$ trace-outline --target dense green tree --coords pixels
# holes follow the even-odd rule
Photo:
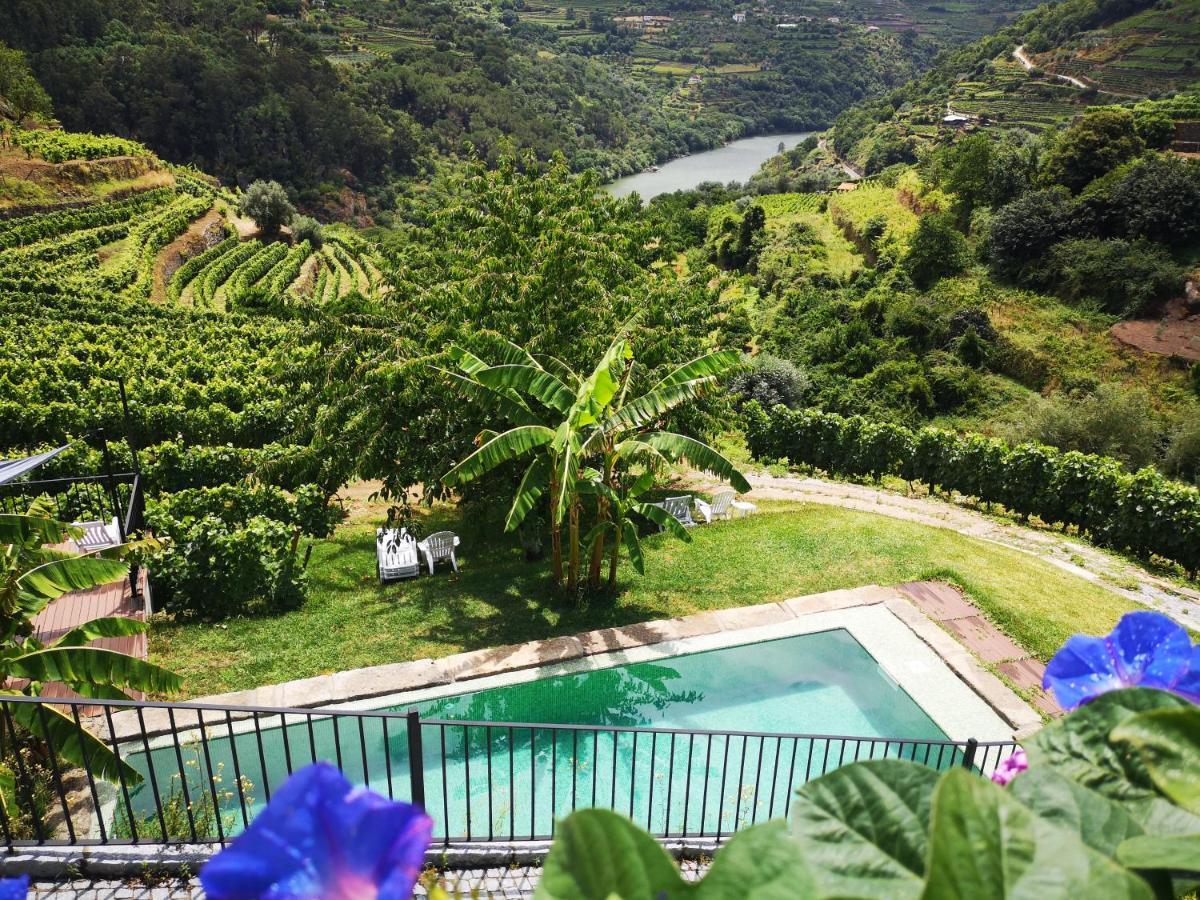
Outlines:
[[[1104,107],[1090,110],[1057,137],[1043,159],[1043,176],[1049,184],[1063,185],[1073,192],[1079,192],[1094,179],[1106,174],[1143,151],[1146,146],[1137,133],[1133,114],[1128,110],[1115,107]]]
[[[1038,259],[1051,247],[1067,234],[1070,227],[1072,208],[1071,198],[1060,188],[1032,192],[999,209],[990,220],[987,243],[990,262],[997,271],[1010,275],[1020,275],[1030,263]]]
[[[24,53],[0,44],[0,101],[7,103],[14,119],[19,122],[32,113],[37,113],[47,117],[51,114],[51,104],[49,96],[33,76]]]
[[[308,241],[314,249],[319,249],[324,243],[323,228],[317,220],[309,216],[297,215],[292,218],[290,226],[294,243]]]
[[[264,235],[276,234],[282,226],[290,223],[295,215],[295,209],[289,199],[286,191],[278,182],[272,181],[266,182],[258,181],[250,184],[239,201],[239,211],[242,215],[252,219]]]
[[[1050,253],[1046,272],[1042,277],[1047,287],[1065,299],[1075,302],[1096,301],[1105,311],[1122,316],[1134,316],[1148,311],[1154,304],[1181,289],[1184,275],[1165,248],[1144,240],[1132,242],[1118,239],[1083,239],[1068,239],[1055,246]]]

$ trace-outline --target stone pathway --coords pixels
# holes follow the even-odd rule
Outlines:
[[[1095,546],[1061,534],[987,516],[981,512],[932,497],[912,497],[869,486],[797,476],[779,477],[763,474],[746,475],[753,489],[748,498],[811,502],[868,512],[949,530],[1025,552],[1148,607],[1164,613],[1192,630],[1200,630],[1200,589],[1180,585]],[[715,485],[711,477],[692,472],[686,480],[689,487],[706,490]]]
[[[1041,689],[1045,666],[990,623],[969,600],[953,586],[940,582],[923,581],[896,585],[925,615],[942,625],[964,646],[980,659],[992,666],[1028,695],[1033,704],[1046,715],[1059,716],[1064,713],[1054,699]]]

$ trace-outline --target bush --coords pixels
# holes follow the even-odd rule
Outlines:
[[[765,408],[770,408],[780,404],[789,408],[796,408],[802,404],[811,387],[811,380],[807,374],[789,361],[765,353],[752,358],[749,370],[736,376],[730,383],[730,391],[736,398],[739,409],[746,401],[754,400]]]
[[[909,248],[903,259],[903,266],[918,287],[926,289],[940,278],[960,274],[970,262],[970,252],[966,239],[955,226],[952,217],[947,213],[932,213],[920,217],[916,231],[910,239]]]
[[[1182,285],[1183,274],[1166,249],[1148,241],[1105,240],[1085,238],[1064,241],[1053,248],[1041,279],[1063,299],[1072,302],[1094,300],[1106,312],[1125,317],[1137,316],[1168,297]]]
[[[1135,129],[1134,115],[1128,110],[1115,107],[1104,107],[1086,111],[1084,115],[1059,136],[1043,159],[1043,173],[1049,183],[1062,185],[1077,193],[1096,178],[1104,175],[1142,152],[1145,146]]]
[[[241,214],[254,220],[260,231],[266,234],[274,234],[284,225],[290,223],[295,215],[295,211],[284,188],[276,181],[256,181],[249,186],[241,198],[238,208]]]
[[[1171,476],[1200,485],[1200,422],[1193,421],[1181,427],[1172,437],[1163,462],[1163,469]]]
[[[1030,263],[1040,258],[1048,249],[1066,235],[1071,224],[1072,202],[1068,194],[1059,188],[1034,192],[1023,196],[995,212],[990,221],[987,242],[989,260],[997,272],[1012,276],[1022,275]]]
[[[300,244],[307,241],[313,250],[320,249],[323,244],[323,228],[317,220],[308,216],[299,215],[292,218],[291,229],[294,244]]]
[[[793,411],[777,405],[769,414],[754,402],[744,408],[747,441],[752,454],[761,459],[785,459],[838,475],[881,477],[888,474],[1003,505],[1016,515],[1036,515],[1045,522],[1076,526],[1096,543],[1146,556],[1153,554],[1178,563],[1194,576],[1200,569],[1200,489],[1175,482],[1148,468],[1130,474],[1114,459],[1073,451],[1064,452],[1030,442],[1013,447],[998,439],[969,434],[963,435],[929,427],[918,430],[810,409]]]

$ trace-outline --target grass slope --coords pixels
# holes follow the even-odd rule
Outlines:
[[[374,524],[365,515],[316,546],[310,563],[311,593],[301,610],[272,618],[231,620],[220,625],[156,623],[151,632],[151,659],[182,674],[187,695],[196,696],[357,668],[682,615],[704,610],[748,605],[869,583],[892,584],[913,579],[941,578],[960,584],[995,623],[1043,660],[1049,657],[1072,632],[1105,633],[1131,604],[1113,593],[1018,552],[942,530],[874,515],[810,504],[764,503],[757,517],[694,530],[690,545],[656,535],[646,539],[646,577],[640,578],[624,565],[621,574],[623,593],[614,606],[599,603],[580,609],[553,597],[546,564],[526,564],[515,541],[500,535],[500,525],[440,507],[428,517],[427,531],[449,526],[463,536],[463,571],[458,577],[439,569],[439,574],[380,588],[374,576]]]

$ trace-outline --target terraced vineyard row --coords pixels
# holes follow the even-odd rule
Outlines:
[[[367,296],[383,290],[379,268],[369,248],[349,236],[335,233],[327,237],[322,247],[315,250],[308,241],[290,247],[284,242],[239,241],[236,237],[229,237],[185,262],[174,274],[167,286],[167,299],[173,302],[202,309],[228,309],[254,302],[256,293],[294,303],[323,303],[335,300],[353,290]]]

